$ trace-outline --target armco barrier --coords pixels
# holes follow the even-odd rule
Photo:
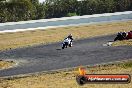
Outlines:
[[[88,15],[80,16],[66,17],[58,18],[48,19],[34,20],[26,21],[14,22],[0,23],[0,33],[5,32],[12,32],[21,31],[32,30],[41,29],[45,29],[50,27],[51,28],[55,27],[59,27],[71,25],[87,24],[89,23],[98,22],[112,21],[115,20],[125,20],[130,19],[131,21],[132,17],[132,11],[125,11],[127,12],[123,12],[109,13],[100,14]]]

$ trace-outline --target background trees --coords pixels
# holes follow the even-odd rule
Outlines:
[[[123,11],[127,11],[132,10],[132,0],[78,0],[47,0],[43,3],[39,3],[39,0],[0,0],[0,22],[18,21],[37,19],[53,18],[57,18],[67,16],[83,15],[98,14],[103,13],[107,13]]]

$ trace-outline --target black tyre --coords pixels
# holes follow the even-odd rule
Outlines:
[[[78,76],[77,75],[76,80],[79,85],[82,85],[86,83],[86,78],[83,76]]]
[[[64,47],[61,48],[64,49]]]
[[[71,47],[71,44],[69,44],[69,47]]]
[[[62,47],[63,50],[65,48],[65,44],[63,44]]]

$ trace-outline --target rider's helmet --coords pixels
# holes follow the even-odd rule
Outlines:
[[[123,32],[118,32],[117,35],[121,35],[122,33]]]
[[[72,34],[69,34],[67,38],[69,38],[71,41],[72,43],[73,39]]]
[[[69,34],[67,38],[72,38],[72,34]]]
[[[69,34],[69,36],[72,36],[72,34]]]
[[[122,36],[125,37],[126,37],[127,33],[124,31],[123,33],[122,31]]]

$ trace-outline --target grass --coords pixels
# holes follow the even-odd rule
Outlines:
[[[6,61],[0,60],[0,71],[2,69],[6,69],[14,65],[14,62],[12,61]]]
[[[76,67],[74,70],[60,71],[49,73],[44,73],[31,75],[29,76],[12,78],[11,80],[10,78],[2,79],[1,77],[0,82],[0,88],[114,88],[132,88],[132,82],[128,84],[88,84],[81,86],[79,86],[76,82],[76,75],[78,75],[78,70]],[[132,61],[130,61],[126,62],[113,64],[103,65],[94,66],[90,67],[91,66],[85,67],[87,71],[88,74],[130,74],[132,77]],[[124,68],[124,65],[128,67],[126,68]]]
[[[92,25],[79,26],[69,27],[55,28],[44,30],[27,31],[25,32],[9,33],[1,33],[0,36],[0,50],[5,50],[12,49],[20,47],[25,47],[35,45],[42,44],[46,44],[56,42],[62,41],[68,34],[72,33],[75,39],[89,38],[90,37],[100,36],[114,34],[120,31],[130,31],[132,28],[132,21],[128,21],[124,22],[118,22],[108,23]]]
[[[112,44],[112,46],[123,46],[130,45],[131,47],[132,43],[132,39],[129,40],[117,41]]]
[[[120,65],[121,67],[128,68],[132,68],[132,62],[130,61],[131,62],[124,63]]]

